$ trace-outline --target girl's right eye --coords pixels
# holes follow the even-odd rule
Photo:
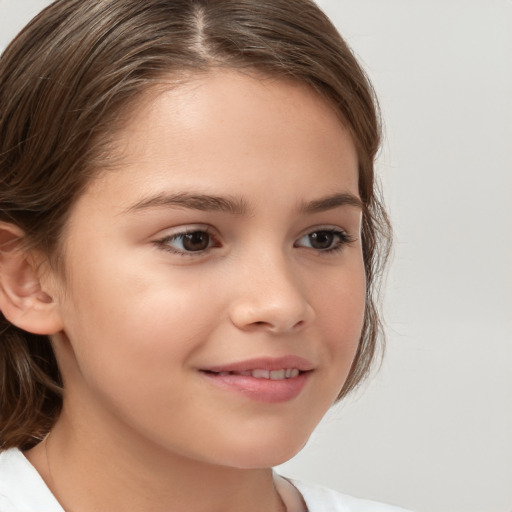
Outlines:
[[[158,247],[176,254],[185,256],[202,253],[213,247],[219,247],[220,245],[207,230],[198,229],[194,229],[168,236],[155,242]]]

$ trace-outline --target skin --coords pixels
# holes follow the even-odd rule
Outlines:
[[[65,395],[63,412],[48,439],[26,454],[65,508],[75,512],[114,510],[190,511],[283,510],[272,482],[271,467],[296,455],[335,399],[346,378],[358,344],[364,312],[365,279],[360,237],[361,210],[354,204],[328,205],[317,211],[304,211],[302,207],[338,193],[358,197],[358,161],[351,137],[329,105],[306,86],[224,70],[210,72],[174,89],[153,92],[136,106],[115,141],[122,158],[120,168],[100,174],[76,202],[67,225],[63,247],[65,274],[46,272],[42,286],[55,305],[61,324],[52,338],[64,379]],[[303,357],[313,365],[305,386],[295,398],[279,403],[263,402],[211,384],[200,369],[260,357],[279,357],[290,355]],[[206,211],[157,199],[167,194],[211,195],[229,199],[246,211]],[[180,233],[207,230],[211,241],[205,250],[186,253]],[[331,233],[330,251],[312,246],[311,233]]]

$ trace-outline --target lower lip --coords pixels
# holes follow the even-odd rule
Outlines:
[[[221,388],[242,394],[246,397],[256,401],[268,403],[283,403],[294,399],[300,394],[306,384],[311,372],[300,373],[297,377],[279,380],[265,379],[260,379],[248,376],[233,374],[225,375],[221,375],[205,372],[201,373],[213,384]]]

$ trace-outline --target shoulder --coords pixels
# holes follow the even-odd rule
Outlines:
[[[20,450],[16,449],[11,449],[0,452],[0,512],[64,512],[62,508],[53,496],[44,482],[35,469],[26,458]]]
[[[331,489],[290,479],[289,481],[295,486],[302,495],[307,506],[308,512],[408,512],[401,508],[373,501],[357,498],[342,494]]]

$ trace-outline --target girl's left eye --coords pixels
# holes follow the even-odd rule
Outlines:
[[[179,254],[184,254],[201,253],[213,247],[217,246],[213,236],[206,230],[198,229],[196,230],[183,232],[168,236],[163,239],[157,241],[156,244],[163,249]]]
[[[345,245],[346,245],[356,240],[344,231],[337,229],[319,229],[305,235],[295,242],[294,247],[304,247],[314,249],[321,252],[331,252],[343,249]]]

